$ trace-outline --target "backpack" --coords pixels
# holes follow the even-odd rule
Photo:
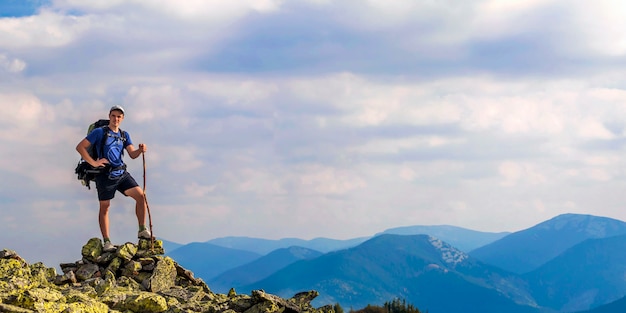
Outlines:
[[[90,182],[95,181],[95,177],[100,174],[111,170],[110,166],[96,168],[92,166],[82,158],[81,158],[78,163],[77,167],[75,169],[75,173],[83,185],[90,189]],[[100,142],[100,147],[99,151],[104,151],[106,140],[107,137],[111,136],[108,129],[109,119],[101,119],[89,125],[87,133],[88,134],[96,128],[103,128],[105,136]],[[87,151],[91,157],[95,160],[99,159],[98,152],[98,148],[97,150],[94,143],[87,148]],[[127,140],[126,134],[123,130],[119,129],[123,143]],[[123,148],[122,150],[122,156],[123,154]]]

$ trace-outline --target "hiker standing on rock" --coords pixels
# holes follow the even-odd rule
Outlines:
[[[122,159],[124,148],[133,160],[148,150],[146,145],[142,143],[135,149],[129,134],[119,128],[124,118],[124,109],[120,106],[116,105],[110,108],[108,126],[95,128],[77,145],[76,149],[83,159],[95,168],[105,167],[102,173],[98,174],[95,179],[98,194],[99,206],[99,224],[104,243],[104,251],[112,251],[116,249],[111,242],[109,232],[109,216],[110,200],[114,198],[115,192],[119,191],[126,196],[132,197],[136,202],[135,210],[139,226],[138,239],[151,239],[152,235],[145,225],[146,205],[143,191],[128,171]],[[94,159],[89,155],[88,148],[93,145],[97,152],[98,158]],[[102,140],[106,140],[102,146]]]

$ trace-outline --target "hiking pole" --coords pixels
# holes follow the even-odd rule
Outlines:
[[[143,193],[147,211],[148,212],[149,222],[149,226],[151,237],[151,246],[150,248],[153,253],[154,251],[154,237],[153,228],[150,210],[149,207],[147,197],[145,192],[146,188],[146,167],[145,154],[146,153],[142,152],[143,166]]]

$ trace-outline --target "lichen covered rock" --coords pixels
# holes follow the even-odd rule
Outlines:
[[[96,261],[97,258],[102,254],[103,250],[103,246],[102,241],[98,238],[91,238],[82,248],[81,253],[83,257],[84,258],[91,261]]]
[[[167,257],[166,258],[162,258],[157,261],[152,275],[146,279],[144,285],[146,289],[153,292],[157,292],[169,289],[175,285],[177,273],[175,263],[171,258]]]
[[[310,303],[318,294],[315,290],[296,294],[292,299],[284,299],[260,290],[253,291],[251,295],[239,295],[233,290],[227,294],[215,294],[201,279],[195,278],[192,272],[185,269],[169,257],[164,256],[162,241],[156,239],[153,244],[148,240],[141,239],[138,244],[126,243],[120,246],[113,252],[104,252],[101,239],[91,238],[81,249],[81,260],[71,263],[60,264],[63,273],[57,274],[55,268],[49,268],[40,262],[30,265],[13,250],[0,250],[0,312],[74,312],[97,313],[113,312],[172,313],[184,312],[239,313],[334,313],[332,306],[326,306],[318,309],[311,307]]]
[[[142,312],[149,313],[156,313],[163,312],[168,309],[167,302],[165,298],[155,293],[141,292],[142,293],[135,294],[128,297],[116,308],[122,311]]]

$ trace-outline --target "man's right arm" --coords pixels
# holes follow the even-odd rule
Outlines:
[[[104,166],[104,165],[109,163],[107,159],[105,158],[94,160],[89,154],[87,150],[88,148],[91,144],[85,137],[76,147],[76,149],[83,159],[84,160],[94,167],[99,167]]]

